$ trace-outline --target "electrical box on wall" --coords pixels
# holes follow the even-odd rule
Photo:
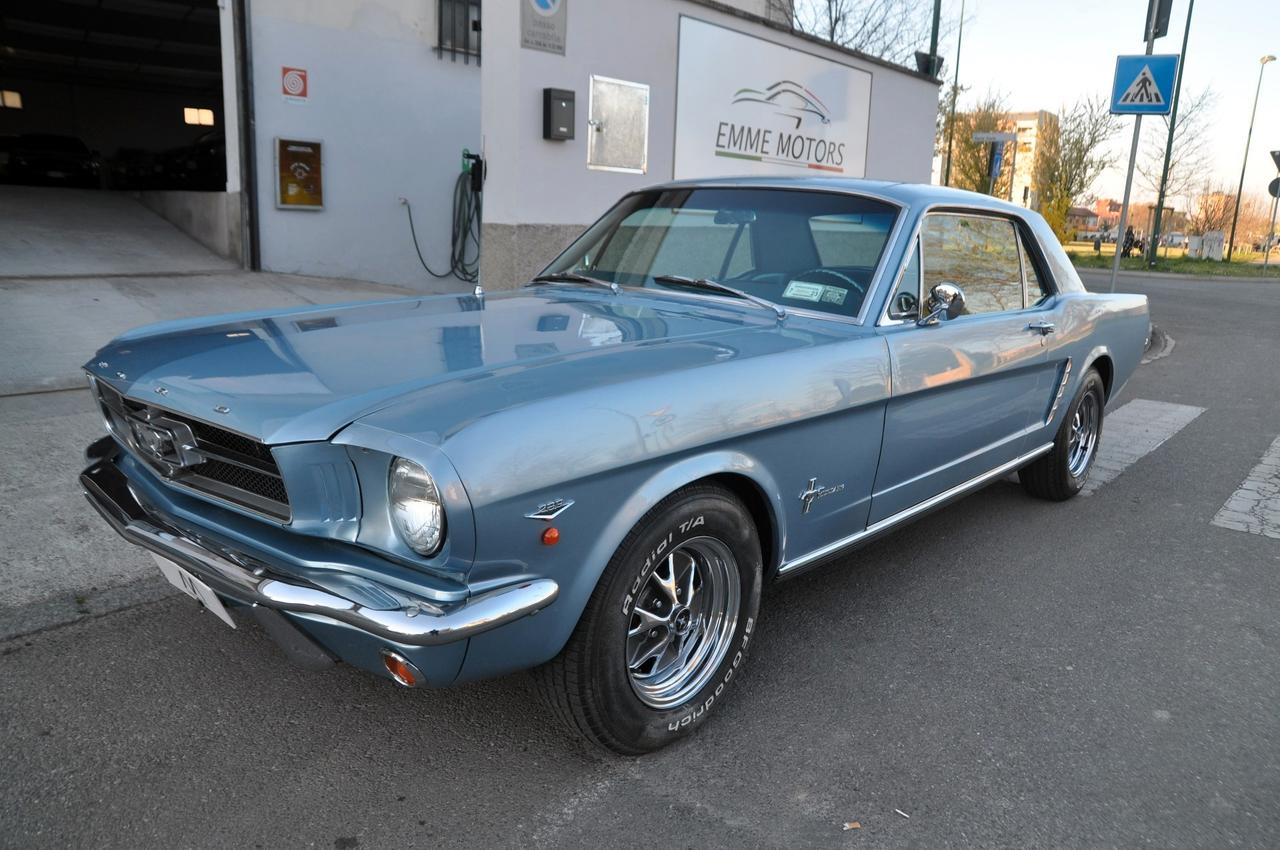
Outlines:
[[[575,91],[570,90],[543,88],[543,138],[547,140],[572,140],[574,136]]]

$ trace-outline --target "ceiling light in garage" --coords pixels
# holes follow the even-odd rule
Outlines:
[[[183,109],[184,119],[184,123],[192,125],[214,126],[214,115],[212,109],[187,107]]]
[[[19,92],[10,90],[0,91],[0,104],[3,108],[22,109],[23,107],[21,94]]]

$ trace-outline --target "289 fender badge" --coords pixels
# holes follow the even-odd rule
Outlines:
[[[803,505],[802,513],[806,514],[810,512],[813,502],[821,498],[845,491],[845,483],[829,486],[822,486],[817,483],[818,478],[809,478],[807,489],[798,495]]]
[[[549,521],[553,520],[566,510],[574,505],[574,500],[568,499],[556,499],[539,505],[531,512],[525,514],[526,518],[544,521]]]

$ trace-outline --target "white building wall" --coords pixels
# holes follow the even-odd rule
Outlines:
[[[423,0],[352,0],[320,3],[306,0],[251,0],[250,13],[253,60],[259,233],[264,270],[372,280],[428,291],[462,287],[456,280],[433,281],[422,268],[413,247],[402,196],[411,200],[422,253],[437,271],[447,271],[453,185],[460,170],[462,148],[480,148],[480,66],[435,55],[436,3]],[[318,211],[276,209],[275,137],[322,141],[324,210]],[[286,101],[281,91],[281,66],[307,69],[309,94],[306,104]]]
[[[485,147],[489,170],[485,201],[485,244],[481,275],[485,287],[504,288],[517,284],[548,262],[579,229],[593,221],[626,192],[673,179],[678,33],[682,14],[724,26],[872,73],[872,84],[866,177],[927,183],[930,179],[938,85],[918,75],[815,43],[737,14],[719,5],[679,0],[595,0],[569,3],[566,55],[520,48],[519,16],[511,4],[487,3],[483,6],[484,58],[481,93]],[[632,174],[587,170],[589,77],[594,74],[650,85],[648,173]],[[544,87],[571,89],[576,93],[575,139],[559,142],[542,140],[541,92]]]

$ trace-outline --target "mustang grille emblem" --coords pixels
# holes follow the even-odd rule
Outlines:
[[[806,490],[799,495],[803,505],[802,513],[806,514],[810,512],[813,502],[818,499],[844,491],[845,484],[826,486],[818,485],[818,478],[810,478]]]
[[[140,449],[155,459],[163,462],[180,464],[177,457],[173,433],[166,428],[158,427],[147,423],[134,421],[131,426],[136,443]]]

